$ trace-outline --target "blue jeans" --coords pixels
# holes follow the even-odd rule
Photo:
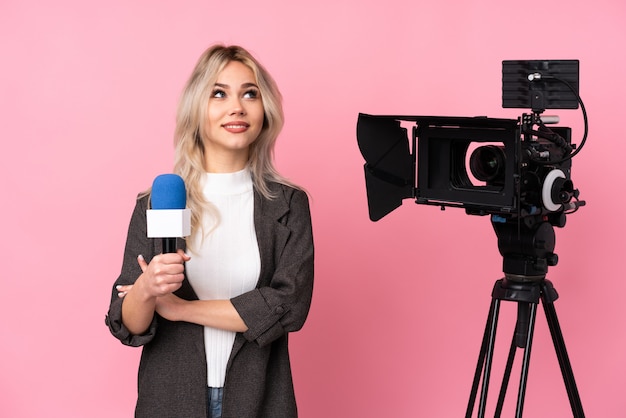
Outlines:
[[[221,418],[222,414],[222,406],[223,388],[218,388],[208,387],[208,418]]]

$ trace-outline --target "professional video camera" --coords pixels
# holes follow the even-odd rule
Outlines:
[[[377,221],[401,205],[403,199],[411,198],[420,204],[465,208],[467,215],[490,215],[498,238],[509,240],[508,235],[514,232],[530,236],[532,249],[508,248],[504,241],[499,246],[505,261],[505,272],[522,277],[544,276],[548,265],[556,265],[557,259],[550,246],[552,226],[564,227],[566,215],[584,205],[571,179],[571,158],[580,151],[586,138],[586,114],[578,93],[578,60],[502,61],[502,106],[506,108],[530,108],[532,113],[524,114],[516,120],[483,117],[385,116],[359,115],[357,129],[358,144],[365,161],[365,174],[370,220]],[[541,115],[547,109],[576,109],[580,103],[585,119],[585,133],[580,148],[574,151],[570,128],[546,126],[558,122],[558,116]],[[513,253],[528,255],[532,258],[521,265],[510,257]],[[535,247],[536,238],[548,242],[541,251]],[[405,123],[412,124],[412,135],[410,143]],[[539,258],[541,266],[530,268]],[[541,227],[546,221],[551,225]]]
[[[480,117],[407,116],[376,116],[359,114],[357,132],[358,145],[365,160],[365,174],[370,220],[377,221],[401,205],[404,199],[410,198],[421,204],[464,208],[469,215],[491,215],[491,222],[498,238],[498,247],[503,259],[504,278],[496,281],[466,416],[472,415],[481,375],[483,379],[478,415],[484,417],[500,300],[518,302],[518,319],[508,358],[495,416],[500,416],[516,348],[524,348],[524,352],[516,417],[522,413],[533,331],[538,302],[542,301],[574,416],[582,418],[584,414],[553,303],[558,297],[556,290],[545,277],[549,266],[556,265],[554,226],[563,228],[566,216],[585,204],[571,180],[571,160],[583,148],[588,131],[586,111],[578,93],[578,76],[579,64],[577,60],[502,61],[502,105],[506,108],[527,108],[532,110],[515,120]],[[558,116],[543,116],[545,109],[577,109],[579,104],[584,118],[584,133],[578,149],[571,143],[571,128],[546,126],[558,122]],[[411,141],[408,136],[407,125],[412,129]]]

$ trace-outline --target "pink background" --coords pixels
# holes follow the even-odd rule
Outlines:
[[[287,122],[276,152],[279,170],[311,191],[317,255],[314,303],[306,327],[291,338],[294,374],[301,417],[456,417],[464,415],[494,281],[501,277],[501,260],[488,218],[466,216],[463,211],[406,204],[376,224],[368,220],[362,163],[355,136],[357,113],[508,117],[517,118],[524,110],[500,108],[502,59],[580,59],[580,91],[589,113],[590,131],[587,146],[574,161],[573,178],[588,205],[569,218],[567,227],[556,232],[560,263],[548,274],[562,297],[555,303],[585,410],[589,417],[626,417],[626,361],[624,256],[626,139],[624,135],[626,4],[623,0],[554,0],[535,3],[496,0],[448,1],[326,1],[302,2],[110,1],[106,2],[3,0],[0,4],[0,100],[2,220],[2,298],[0,305],[0,417],[120,417],[132,415],[139,350],[124,347],[110,336],[104,324],[110,287],[119,271],[127,226],[136,193],[150,185],[155,175],[170,171],[173,159],[172,135],[177,97],[200,52],[213,42],[240,43],[252,51],[275,76],[284,95]],[[572,416],[542,309],[537,320],[525,408],[528,417]],[[492,379],[497,387],[514,316],[514,304],[504,304],[498,334],[500,341]],[[582,134],[581,111],[556,111],[578,142]],[[514,370],[505,416],[511,416],[520,371]],[[492,388],[490,399],[494,403],[498,388]]]

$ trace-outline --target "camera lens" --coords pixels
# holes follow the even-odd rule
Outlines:
[[[488,145],[477,148],[472,152],[469,163],[471,172],[477,180],[490,184],[504,179],[505,157],[503,147]]]

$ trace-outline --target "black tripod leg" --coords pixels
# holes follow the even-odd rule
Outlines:
[[[473,411],[481,376],[483,376],[480,404],[479,403],[478,418],[484,417],[488,385],[490,376],[494,347],[496,331],[499,313],[500,300],[494,298],[491,303],[480,351],[469,400],[466,412],[466,418],[471,418]]]
[[[572,411],[574,418],[584,418],[584,412],[574,377],[573,372],[566,348],[554,305],[554,301],[558,296],[550,281],[545,281],[542,285],[542,301],[548,324],[561,370]]]
[[[521,418],[524,404],[525,394],[527,383],[528,374],[531,350],[537,309],[537,303],[531,303],[530,306],[527,337],[524,352],[524,356],[522,366],[517,402],[516,417]]]
[[[499,314],[500,300],[495,298],[493,301],[493,314],[489,326],[489,334],[488,343],[485,360],[485,364],[482,384],[480,400],[478,411],[478,418],[483,418],[485,413],[488,389],[489,385],[495,342],[496,332]]]
[[[495,417],[499,417],[502,410],[509,382],[513,364],[517,348],[523,348],[527,346],[530,314],[530,304],[526,302],[518,302],[517,307],[517,319],[515,329],[508,356],[501,387],[496,408]]]
[[[516,417],[521,417],[525,395],[526,385],[528,373],[532,341],[536,316],[537,304],[535,303],[527,304],[529,303],[518,302],[518,318],[515,333],[513,337],[509,353],[494,417],[499,418],[501,414],[513,364],[516,351],[518,347],[524,349],[524,354],[518,396]]]
[[[507,388],[508,390],[508,385],[517,348],[516,339],[516,335],[514,335],[511,344],[504,373],[501,387],[495,412],[494,417],[500,417],[505,399]]]
[[[484,365],[484,361],[488,342],[490,325],[494,309],[494,304],[492,301],[489,311],[481,345],[477,364],[475,372],[465,417],[467,418],[471,418],[473,411],[482,372]]]

